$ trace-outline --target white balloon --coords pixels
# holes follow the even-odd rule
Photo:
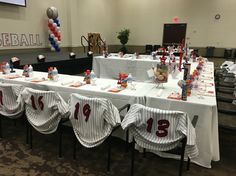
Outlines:
[[[48,18],[53,19],[57,19],[58,17],[58,12],[57,8],[53,7],[49,7],[46,12],[48,17]]]
[[[51,38],[54,38],[55,36],[52,32],[50,35]]]
[[[57,27],[58,32],[60,29],[60,27]]]
[[[54,41],[57,42],[58,42],[58,38],[56,37],[54,37]]]
[[[51,51],[55,51],[55,48],[53,47],[51,47]]]
[[[57,41],[57,44],[60,45],[61,43],[61,41]]]
[[[53,24],[54,21],[51,19],[49,19],[49,23],[52,24]]]
[[[57,26],[56,28],[55,26],[55,31],[58,32]]]
[[[53,25],[56,29],[57,25],[56,22],[55,24],[54,22]]]

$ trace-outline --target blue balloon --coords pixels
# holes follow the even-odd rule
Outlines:
[[[56,52],[60,52],[60,48],[56,48]]]
[[[55,41],[51,41],[51,45],[54,46],[55,46],[56,42],[55,44]]]
[[[54,19],[54,23],[56,23],[58,27],[60,27],[60,23],[58,19]]]
[[[53,41],[53,38],[51,37],[47,38],[50,40],[48,41]]]
[[[58,23],[60,21],[57,19],[52,20],[55,22],[53,23]]]

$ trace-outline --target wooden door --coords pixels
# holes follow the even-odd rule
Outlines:
[[[99,46],[102,44],[97,42],[101,42],[99,39],[101,38],[100,33],[88,33],[88,39],[91,45],[90,47],[90,51],[92,51],[94,53],[99,53],[100,49]]]

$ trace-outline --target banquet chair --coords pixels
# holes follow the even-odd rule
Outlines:
[[[161,49],[161,45],[154,45],[153,47],[153,51],[157,51],[160,47]]]
[[[60,128],[62,122],[66,121],[66,117],[68,119],[69,114],[68,105],[62,98],[59,94],[53,91],[47,91],[37,90],[30,88],[25,88],[23,92],[22,93],[22,97],[25,103],[25,110],[26,116],[28,121],[29,135],[30,148],[32,149],[32,143],[33,139],[32,134],[32,127],[37,131],[42,134],[50,134],[55,133],[58,127]],[[59,154],[61,150],[61,145],[59,145]]]
[[[233,131],[236,131],[236,97],[231,97],[226,95],[224,96],[220,95],[220,97],[218,94],[217,99],[217,104],[219,120],[219,128],[221,129]]]
[[[220,129],[235,130],[236,130],[236,117],[235,119],[236,111],[236,86],[235,75],[231,76],[231,75],[224,74],[220,74],[216,76],[216,95],[218,111],[219,119],[219,125]]]
[[[151,45],[145,45],[145,54],[151,54],[151,53],[153,50],[153,46]]]
[[[185,150],[188,157],[187,168],[188,171],[190,163],[190,158],[195,158],[198,154],[198,149],[196,145],[196,140],[195,127],[199,116],[195,116],[191,122],[187,114],[183,112],[179,111],[174,111],[162,110],[155,108],[146,107],[142,105],[138,104],[133,104],[122,122],[121,125],[123,129],[128,129],[133,139],[132,143],[131,162],[131,168],[130,175],[133,176],[134,174],[134,157],[135,153],[134,151],[135,147],[135,143],[140,147],[146,149],[153,151],[169,152],[171,153],[175,149],[181,144],[181,156],[178,175],[181,176],[182,172]]]
[[[232,58],[233,54],[233,50],[231,49],[225,49],[224,52],[224,57],[225,59],[229,59]]]
[[[213,46],[210,46],[206,47],[206,52],[205,56],[208,58],[210,58],[214,57],[214,53],[215,47]]]
[[[24,114],[24,103],[22,99],[21,98],[20,94],[23,90],[25,88],[21,85],[16,84],[0,83],[0,124],[0,137],[2,137],[2,118],[9,118],[14,120],[21,118]]]
[[[129,104],[125,105],[121,108],[119,110],[112,104],[110,100],[102,98],[90,98],[77,94],[72,93],[69,100],[69,105],[71,114],[69,118],[74,132],[74,142],[73,140],[74,145],[73,150],[73,158],[76,159],[76,144],[78,141],[84,147],[89,148],[93,148],[98,146],[103,143],[107,138],[108,142],[107,166],[107,171],[110,171],[111,153],[111,135],[114,131],[120,127],[120,116],[119,112],[120,112],[126,109],[128,110],[130,106]],[[68,125],[68,123],[64,125]]]
[[[219,67],[221,68],[216,68],[214,74],[215,74],[216,92],[232,93],[233,91],[234,90],[229,88],[234,88],[236,85],[236,81],[235,74],[236,64],[235,64],[231,61],[226,61]]]

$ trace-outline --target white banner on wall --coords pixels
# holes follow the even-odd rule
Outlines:
[[[25,34],[7,33],[0,33],[0,48],[18,47],[25,47],[23,48],[32,47],[42,47],[43,43],[41,41],[40,35],[38,34]]]

